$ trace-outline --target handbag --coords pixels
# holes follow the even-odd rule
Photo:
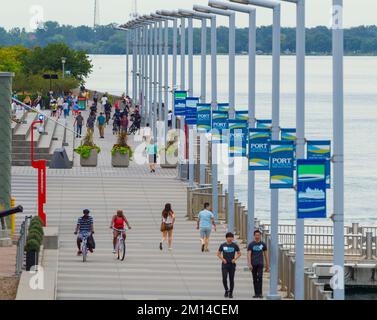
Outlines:
[[[161,222],[160,232],[161,230],[161,232],[165,232],[166,230],[166,226],[164,222]]]

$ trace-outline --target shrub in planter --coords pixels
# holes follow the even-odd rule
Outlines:
[[[26,256],[26,271],[30,271],[32,267],[38,265],[39,256],[40,244],[37,239],[33,238],[28,238],[28,239],[25,246]]]
[[[127,144],[128,137],[127,133],[123,132],[119,134],[117,144],[114,145],[111,151],[112,157],[112,166],[117,167],[128,167],[129,165],[129,161],[132,161],[133,155],[133,151],[131,147]]]
[[[44,232],[42,228],[39,226],[35,225],[31,225],[29,228],[29,233],[34,232],[39,234],[43,237],[44,236]]]
[[[39,224],[42,228],[43,226],[43,221],[37,216],[36,216],[32,218],[30,224],[30,225],[35,224]]]
[[[27,240],[37,240],[40,245],[43,243],[43,235],[36,230],[30,230],[28,234],[28,236]]]
[[[88,166],[93,167],[97,166],[97,163],[98,155],[101,151],[101,149],[94,143],[93,138],[93,133],[89,131],[88,131],[85,136],[83,140],[83,142],[79,147],[74,150],[76,153],[80,155],[80,162],[82,166]]]

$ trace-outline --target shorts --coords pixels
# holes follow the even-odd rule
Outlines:
[[[211,228],[200,228],[200,237],[203,238],[209,238],[212,230]]]

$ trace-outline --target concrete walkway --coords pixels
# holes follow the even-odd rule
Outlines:
[[[176,170],[167,169],[158,169],[155,174],[151,174],[145,165],[141,166],[132,161],[130,168],[124,169],[115,169],[110,167],[110,150],[115,140],[110,127],[106,128],[106,139],[100,140],[96,131],[96,141],[102,149],[98,168],[84,168],[76,167],[71,170],[48,170],[48,193],[46,209],[49,227],[59,226],[60,247],[58,261],[57,299],[224,299],[221,278],[220,262],[215,255],[219,246],[224,240],[225,230],[221,225],[211,238],[210,253],[203,254],[200,250],[200,241],[195,222],[186,220],[186,191],[184,183],[176,179]],[[97,247],[94,254],[89,256],[87,263],[83,263],[81,258],[76,256],[75,236],[73,234],[76,222],[84,208],[90,208],[95,221],[95,236]],[[112,253],[112,234],[109,226],[111,218],[117,209],[124,209],[132,228],[127,237],[127,256],[124,262],[117,261]],[[161,252],[158,247],[161,235],[159,231],[163,206],[167,201],[171,203],[177,215],[177,220],[174,232],[174,249],[170,253],[166,248]],[[236,277],[235,299],[252,299],[251,274],[243,269],[246,264],[246,251],[243,247],[243,256],[239,262]],[[35,173],[31,168],[14,168],[13,172],[16,185],[23,190],[26,197],[33,192]],[[265,278],[265,291],[268,292],[268,274]],[[24,197],[21,191],[18,196],[21,204]],[[21,187],[25,182],[28,187],[27,191]]]

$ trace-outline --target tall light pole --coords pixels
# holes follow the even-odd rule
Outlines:
[[[196,5],[194,7],[194,11],[190,10],[179,10],[180,13],[186,16],[189,20],[196,19],[202,21],[201,36],[201,95],[200,99],[202,103],[206,103],[206,43],[207,19],[211,20],[213,25],[213,20],[217,17],[214,15],[195,11]],[[191,92],[191,96],[193,96],[193,36],[192,38],[193,30],[192,22],[189,25],[189,58],[189,85]],[[205,168],[206,164],[205,149],[205,135],[201,132],[200,139],[200,183],[201,185],[205,184]],[[190,126],[189,130],[190,130],[189,152],[190,165],[189,176],[190,185],[193,185],[194,175],[193,147],[194,143],[193,138],[193,126]],[[211,60],[216,62],[216,47],[211,46]],[[216,68],[216,64],[212,63],[212,68]]]
[[[248,39],[249,68],[248,71],[248,106],[249,128],[255,128],[256,86],[256,9],[246,5],[233,4],[229,2],[213,0],[209,0],[209,5],[215,8],[226,10],[231,10],[248,14],[249,18]],[[248,228],[247,239],[249,243],[252,241],[254,231],[255,207],[255,171],[248,170]]]
[[[66,57],[62,57],[61,59],[62,65],[62,78],[65,78],[65,66],[67,58]]]
[[[175,91],[177,87],[177,42],[178,28],[176,15],[172,12],[171,11],[161,10],[162,11],[157,11],[158,14],[166,17],[171,19],[173,22],[173,39],[172,52],[173,56],[172,71],[172,89],[173,99],[174,97]],[[172,98],[172,115],[173,113],[172,122],[172,129],[175,129],[175,125],[174,106],[174,102]]]
[[[333,54],[333,129],[334,151],[333,159],[334,175],[334,189],[333,208],[334,212],[333,216],[334,226],[334,266],[339,269],[337,275],[341,284],[334,287],[334,300],[345,300],[344,283],[344,68],[343,64],[344,54],[344,41],[343,18],[343,0],[333,0],[333,21],[332,32]]]
[[[195,5],[193,10],[200,12],[210,14],[212,15],[211,22],[211,106],[212,112],[217,110],[218,104],[217,69],[217,16],[210,13],[209,7]],[[218,207],[219,209],[218,200],[218,155],[217,144],[213,143],[211,145],[212,150],[211,153],[212,157],[211,161],[212,189],[212,207],[216,222],[218,223]]]
[[[296,149],[296,159],[305,159],[305,89],[305,57],[306,53],[305,38],[305,0],[283,0],[281,1],[290,2],[296,4],[296,74],[296,128],[297,132]],[[304,254],[304,242],[305,238],[304,234],[305,220],[296,218],[296,228],[295,249],[296,253],[295,262],[295,288],[294,295],[296,300],[304,300],[304,293],[305,289],[304,282],[304,273],[305,269],[304,264],[305,255]]]
[[[201,8],[213,14],[225,16],[229,17],[229,76],[228,80],[229,92],[229,118],[234,120],[235,116],[235,13],[227,10],[223,10],[209,7]],[[228,215],[227,228],[229,232],[234,232],[234,199],[235,201],[234,192],[234,161],[230,160],[228,170]]]
[[[243,4],[248,4],[273,10],[273,43],[272,47],[273,55],[272,96],[272,140],[279,140],[280,136],[280,70],[281,38],[281,6],[279,2],[272,0],[231,0],[231,2],[235,2]],[[278,254],[279,245],[278,241],[279,213],[279,189],[271,189],[271,239],[270,258],[271,262],[270,285],[270,292],[268,296],[269,299],[281,299],[281,297],[278,293]]]

